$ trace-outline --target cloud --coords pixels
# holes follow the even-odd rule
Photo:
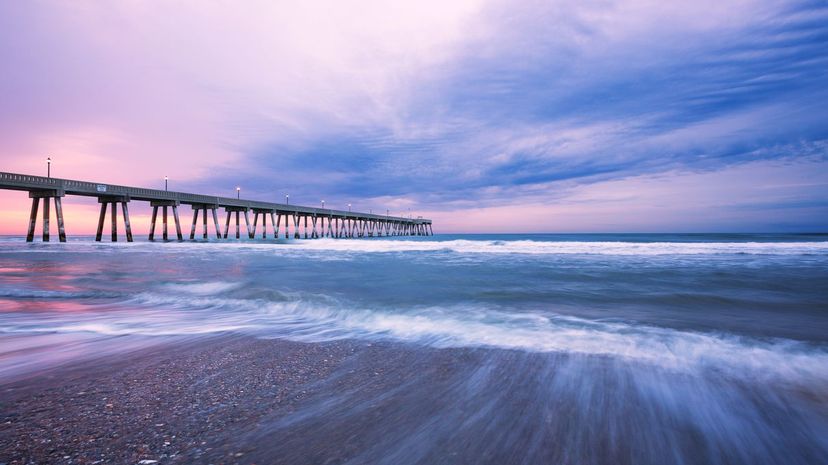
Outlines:
[[[484,232],[501,233],[518,231],[529,232],[739,232],[749,231],[768,232],[824,232],[828,205],[825,193],[828,188],[828,160],[805,158],[793,160],[761,160],[728,167],[715,171],[674,170],[657,174],[649,174],[568,186],[565,193],[556,193],[549,188],[547,199],[537,195],[526,195],[520,204],[502,204],[483,207],[467,204],[463,215],[441,209],[425,210],[414,207],[414,214],[434,218],[435,232]]]
[[[718,173],[761,161],[824,160],[826,152],[828,109],[828,9],[822,2],[738,0],[683,3],[650,1],[529,1],[472,0],[453,2],[254,2],[241,5],[195,2],[160,5],[137,2],[98,4],[3,3],[0,7],[0,87],[5,105],[0,106],[0,154],[5,170],[39,172],[45,154],[52,154],[58,175],[136,184],[153,183],[170,174],[178,188],[211,193],[229,192],[239,183],[250,196],[274,199],[288,192],[297,202],[362,205],[374,209],[411,207],[461,218],[475,210],[537,204],[541,199],[565,203],[588,187],[669,173]],[[780,210],[807,223],[793,201],[779,193],[778,208],[769,197],[761,208]],[[805,202],[820,205],[820,197],[808,189]],[[690,186],[674,183],[676,195]],[[595,207],[602,217],[614,213]]]

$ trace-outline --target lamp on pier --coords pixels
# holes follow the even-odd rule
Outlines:
[[[165,183],[165,191],[168,191],[168,176],[166,176],[164,177]]]
[[[237,199],[240,199],[240,190],[241,188],[237,186],[236,188],[237,194]]]
[[[325,200],[321,200],[322,207],[324,210],[325,206]]]
[[[50,178],[50,172],[51,158],[49,157],[47,157],[47,178]]]
[[[286,204],[287,205],[289,205],[289,194],[285,194]]]
[[[351,212],[351,206],[352,206],[350,202],[348,205],[348,211]]]

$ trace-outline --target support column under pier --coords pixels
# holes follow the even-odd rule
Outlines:
[[[217,239],[221,239],[222,237],[221,231],[218,218],[217,212],[217,208],[213,208],[215,209],[212,209],[212,215],[214,223],[214,227],[216,232],[216,235]]]
[[[168,235],[168,207],[163,205],[162,210],[162,223],[163,221],[162,240],[167,241],[169,236]]]
[[[258,226],[259,217],[261,216],[262,220],[262,239],[267,239],[267,216],[270,215],[271,217],[271,224],[275,229],[275,221],[273,221],[274,210],[264,209],[253,209],[254,218],[253,221],[253,225],[250,238],[256,237],[255,236]],[[273,237],[277,237],[276,235]]]
[[[196,227],[198,218],[199,210],[198,208],[194,207],[193,208],[193,216],[190,234],[189,240],[193,240],[195,239]]]
[[[218,205],[214,204],[208,204],[195,203],[190,204],[193,211],[193,217],[190,232],[190,240],[194,240],[195,238],[198,222],[199,212],[201,212],[202,218],[202,239],[206,241],[209,237],[209,216],[213,216],[212,217],[217,239],[221,239],[222,235],[217,213]]]
[[[244,212],[244,217],[247,230],[249,239],[253,239],[254,237],[254,233],[251,229],[251,227],[249,219],[248,211],[246,208]]]
[[[37,217],[40,200],[43,199],[42,228],[42,238],[43,242],[50,242],[50,203],[54,198],[55,208],[55,213],[58,224],[59,238],[60,242],[66,242],[62,204],[62,197],[65,196],[65,192],[61,190],[39,190],[29,192],[29,196],[32,200],[32,204],[30,214],[26,239],[27,242],[33,242],[35,230],[37,222]]]
[[[122,213],[124,220],[125,230],[126,234],[127,242],[133,242],[133,238],[129,216],[128,206],[128,202],[121,202],[122,209]]]
[[[161,209],[162,215],[162,237],[165,242],[169,239],[169,234],[168,230],[169,226],[168,221],[168,217],[169,209],[172,208],[173,218],[175,223],[177,240],[182,241],[183,237],[178,209],[180,202],[171,200],[164,200],[162,201],[152,201],[150,204],[153,209],[152,217],[150,227],[149,240],[154,240],[155,236],[155,227],[159,208]]]
[[[250,227],[248,211],[250,209],[246,207],[225,207],[227,217],[224,234],[227,239],[232,215],[235,214],[235,233],[236,239],[240,239],[240,216],[243,212],[248,234],[248,237],[252,239],[252,231]]]
[[[110,202],[111,210],[111,242],[117,242],[117,202]]]
[[[34,234],[37,221],[37,216],[40,200],[40,198],[34,197],[32,200],[32,205],[30,215],[28,230],[26,240],[28,242],[33,242],[34,238]]]
[[[127,204],[130,200],[128,196],[102,196],[97,198],[101,206],[98,224],[96,232],[96,241],[101,241],[103,233],[104,225],[107,209],[109,206],[110,214],[110,236],[112,242],[117,242],[118,238],[117,215],[117,207],[119,203],[122,205],[122,213],[124,217],[124,223],[126,231],[126,236],[127,242],[132,242],[133,239]]]
[[[262,221],[262,239],[266,239],[267,237],[267,215],[271,212],[266,212],[262,211],[261,213]]]
[[[282,215],[278,212],[275,212],[275,216],[274,229],[274,238],[278,240],[279,237],[281,222]]]
[[[207,209],[203,207],[202,212],[203,210],[202,221],[202,238],[205,240],[209,239],[208,238],[208,226]]]

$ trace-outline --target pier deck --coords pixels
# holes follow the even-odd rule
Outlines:
[[[433,235],[431,219],[410,218],[270,202],[110,184],[104,183],[0,172],[0,189],[28,191],[32,202],[27,239],[33,241],[40,200],[43,199],[43,241],[49,241],[50,201],[54,201],[60,240],[65,241],[62,198],[68,195],[96,197],[101,205],[96,240],[101,240],[108,205],[111,211],[111,238],[117,242],[117,221],[118,203],[121,207],[127,241],[133,241],[127,204],[132,201],[149,202],[153,209],[149,239],[154,239],[157,216],[161,211],[163,239],[168,239],[168,209],[172,209],[178,241],[183,239],[178,209],[179,205],[190,205],[194,213],[190,237],[194,240],[199,212],[202,212],[202,238],[208,238],[208,210],[212,218],[217,238],[227,239],[231,221],[235,217],[236,239],[241,237],[240,218],[244,218],[248,237],[253,239],[261,217],[263,232],[262,238],[267,238],[267,218],[270,216],[274,239],[283,225],[285,237],[289,237],[290,222],[293,222],[293,237],[313,239],[323,237],[342,238],[414,235]],[[217,211],[221,207],[227,214],[224,230],[220,228]],[[249,212],[254,213],[254,223],[250,225]]]

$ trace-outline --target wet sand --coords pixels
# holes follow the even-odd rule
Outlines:
[[[630,464],[810,464],[826,462],[824,438],[827,399],[822,391],[803,390],[795,385],[744,382],[741,378],[729,379],[721,372],[689,374],[609,358],[491,349],[440,349],[410,344],[343,341],[312,344],[226,335],[170,343],[56,368],[0,386],[0,464],[49,463],[124,463],[390,464]]]
[[[423,370],[436,374],[441,370],[451,370],[452,362],[463,351],[436,351],[445,357],[426,357],[432,362],[442,359],[442,366],[417,367],[418,350],[346,341],[320,344],[310,344],[236,336],[226,336],[194,341],[172,343],[123,355],[66,366],[0,386],[0,463],[14,464],[31,463],[175,463],[341,463],[358,456],[370,445],[361,439],[349,418],[327,417],[334,427],[309,432],[299,417],[320,412],[318,406],[338,397],[330,388],[359,389],[361,399],[392,391],[407,381],[402,372],[421,377]],[[275,428],[281,419],[297,421],[296,428]],[[369,422],[381,421],[381,411],[377,417]],[[392,371],[393,379],[383,375]]]

